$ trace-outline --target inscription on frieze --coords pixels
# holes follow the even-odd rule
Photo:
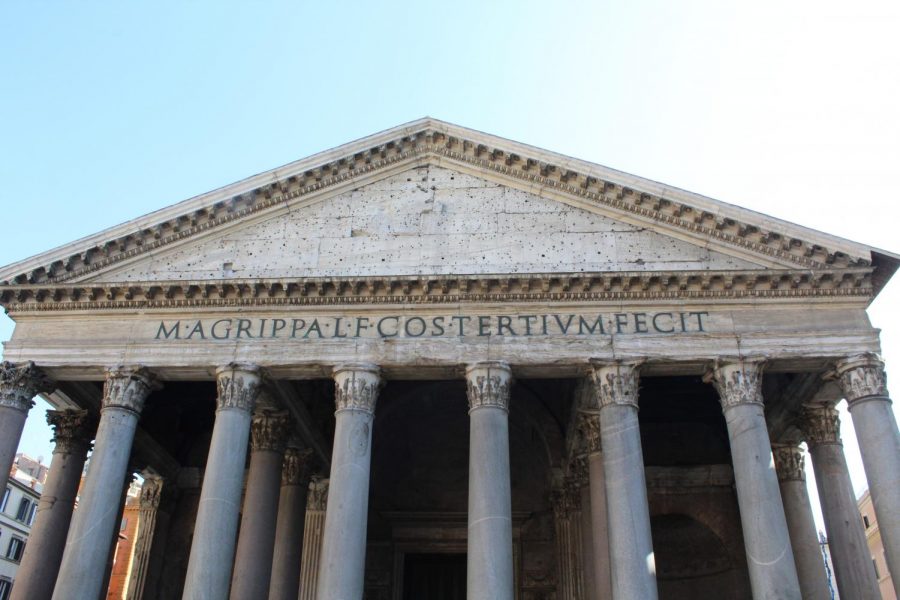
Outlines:
[[[162,341],[239,340],[270,339],[293,340],[358,338],[384,339],[399,338],[437,338],[567,336],[665,335],[703,333],[709,330],[709,313],[705,311],[687,312],[649,312],[583,313],[558,313],[470,315],[418,315],[414,314],[371,316],[257,317],[229,317],[194,319],[160,320],[153,339]]]

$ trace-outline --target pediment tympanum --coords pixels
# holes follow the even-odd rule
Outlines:
[[[90,277],[86,281],[120,281],[258,279],[355,276],[636,271],[679,271],[757,269],[760,265],[610,217],[447,168],[422,165],[295,210],[281,211],[267,218],[234,225],[204,239],[146,257],[137,262]]]

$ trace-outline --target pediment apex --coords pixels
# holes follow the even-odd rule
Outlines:
[[[433,164],[466,169],[525,188],[541,189],[543,193],[598,208],[677,233],[746,256],[758,255],[762,262],[783,268],[826,269],[875,266],[882,274],[875,280],[883,285],[900,263],[900,256],[620,171],[427,117],[360,139],[233,183],[0,269],[0,283],[17,284],[60,283],[103,271],[130,258],[283,205],[313,195],[372,181],[403,166]]]

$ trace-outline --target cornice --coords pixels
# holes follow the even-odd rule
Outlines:
[[[755,299],[760,298],[853,298],[870,299],[874,293],[871,268],[809,271],[784,270],[574,273],[496,275],[346,277],[246,280],[175,281],[111,283],[14,285],[0,288],[0,305],[13,312],[111,309],[305,305],[312,306],[370,304],[437,304],[471,302],[513,302],[588,301],[592,302]]]
[[[583,204],[605,208],[647,223],[659,223],[693,237],[769,258],[779,264],[811,268],[871,266],[871,248],[799,227],[732,206],[594,165],[437,121],[427,119],[298,162],[158,212],[119,227],[8,267],[1,275],[14,284],[59,283],[87,276],[110,266],[271,209],[296,203],[326,190],[348,184],[406,162],[427,161],[456,163],[496,174],[524,186],[560,193]],[[806,235],[830,245],[830,248],[797,236]]]

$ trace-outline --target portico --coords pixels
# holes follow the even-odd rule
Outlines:
[[[17,323],[0,372],[0,430],[17,439],[31,396],[40,392],[79,423],[99,422],[85,487],[56,570],[39,576],[56,581],[54,597],[95,597],[101,590],[107,557],[85,549],[109,546],[124,479],[139,469],[162,486],[164,517],[148,530],[135,598],[295,598],[327,600],[446,598],[540,600],[722,597],[798,599],[821,586],[809,539],[810,507],[788,466],[799,442],[807,441],[815,464],[835,465],[838,445],[810,427],[810,406],[826,411],[844,398],[850,405],[891,567],[900,570],[899,444],[875,331],[864,310],[900,263],[897,256],[593,165],[432,120],[423,120],[235,184],[0,271],[0,300]],[[863,552],[850,543],[841,557],[848,596],[864,598],[872,583]],[[823,493],[845,494],[846,477],[829,466]],[[831,514],[846,510],[842,495]]]

